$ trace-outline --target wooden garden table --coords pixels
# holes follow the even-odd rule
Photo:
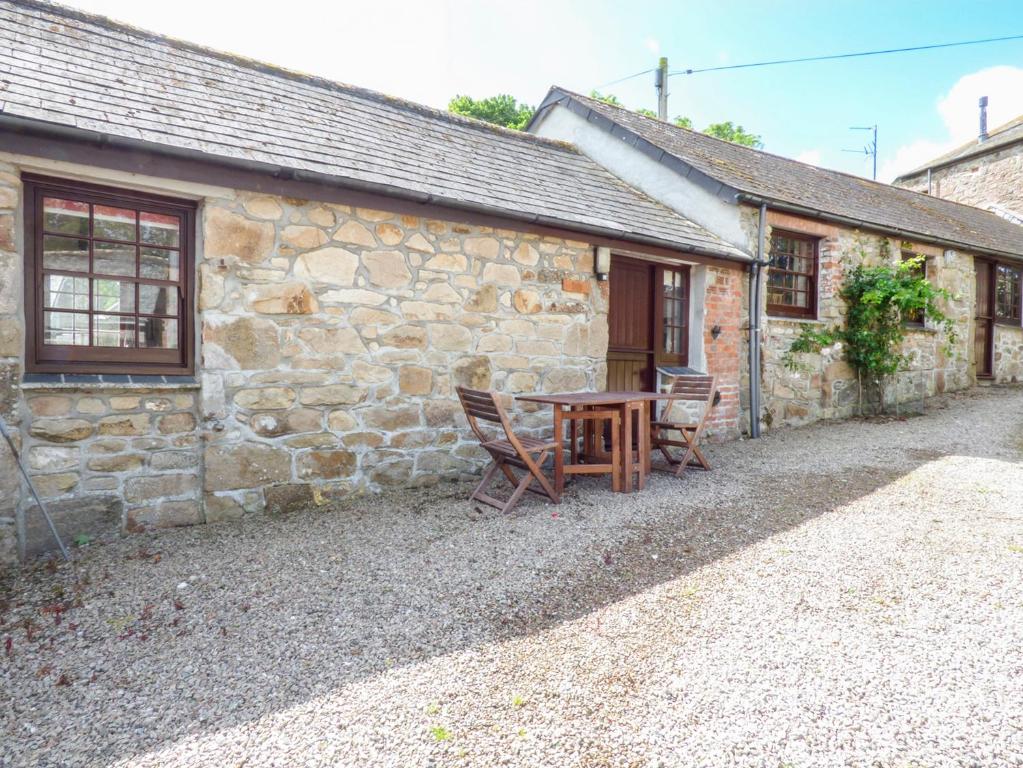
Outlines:
[[[613,441],[617,438],[621,458],[619,466],[611,468],[613,491],[630,492],[634,488],[643,489],[650,470],[650,425],[651,403],[672,397],[663,393],[632,391],[586,392],[527,395],[516,397],[522,401],[553,405],[554,438],[560,442],[564,439],[564,423],[567,412],[575,410],[615,410],[619,415],[618,435],[612,435]],[[575,421],[573,421],[571,454],[572,460],[566,467],[562,450],[554,451],[555,475],[555,486],[559,494],[564,490],[565,474],[584,474],[593,472],[586,462],[589,456],[577,454]],[[633,446],[633,427],[636,423],[638,444]],[[595,435],[598,445],[601,438]],[[634,460],[634,450],[638,454]]]

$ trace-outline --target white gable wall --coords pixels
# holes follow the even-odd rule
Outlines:
[[[632,186],[745,251],[749,246],[748,235],[741,226],[739,206],[722,198],[666,167],[565,107],[556,105],[548,109],[531,131],[541,136],[573,143],[585,154]]]

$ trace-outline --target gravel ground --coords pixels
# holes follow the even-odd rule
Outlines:
[[[612,496],[598,479],[577,482],[558,507],[529,499],[512,518],[473,512],[464,484],[356,501],[334,510],[125,538],[79,550],[78,587],[65,566],[37,566],[0,586],[0,738],[1,766],[714,766],[1019,766],[1023,757],[1023,390],[993,389],[938,400],[923,417],[883,422],[847,422],[778,432],[761,441],[710,446],[713,473],[691,473],[682,481],[658,474],[643,494]]]

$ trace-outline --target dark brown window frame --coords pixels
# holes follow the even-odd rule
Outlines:
[[[32,174],[23,174],[25,240],[26,371],[38,373],[129,374],[154,375],[192,375],[194,371],[194,259],[197,204],[193,201],[140,192],[133,190]],[[181,234],[179,246],[179,284],[181,291],[178,319],[178,349],[43,345],[43,291],[41,206],[43,197],[67,198],[98,205],[143,209],[147,212],[175,216],[181,219]],[[134,281],[142,285],[146,280],[136,276]],[[174,280],[160,283],[173,284]],[[90,273],[81,276],[92,278]]]
[[[992,274],[992,299],[995,324],[1017,327],[1023,326],[1023,266],[996,261],[993,265]],[[1016,318],[999,312],[998,289],[999,278],[1004,270],[1013,271],[1016,276],[1016,300],[1015,304]]]
[[[765,289],[766,309],[768,315],[777,317],[803,319],[816,319],[818,303],[818,290],[820,251],[820,238],[803,233],[780,229],[772,229],[769,258],[774,249],[773,244],[775,236],[811,243],[813,248],[813,273],[806,273],[780,269],[772,265],[768,266]],[[771,303],[769,299],[770,291],[770,276],[772,272],[809,277],[808,305],[806,308]]]
[[[931,259],[924,254],[918,253],[909,248],[903,248],[900,252],[901,261],[902,263],[921,256],[925,257],[921,263],[922,269],[922,276],[927,280],[928,268]],[[916,329],[922,329],[926,328],[926,314],[924,310],[919,311],[903,319],[903,325],[909,328]]]
[[[688,265],[681,264],[676,266],[659,265],[654,271],[653,278],[654,300],[654,316],[655,364],[687,365],[689,357],[689,339],[690,329],[689,324],[692,298],[691,271]],[[684,288],[684,296],[679,299],[666,297],[663,291],[665,272],[679,275]],[[673,323],[669,326],[665,326],[666,315],[665,305],[670,302],[682,305],[683,311],[679,316],[682,322]],[[668,327],[680,331],[680,349],[672,354],[666,350],[667,343],[666,332]]]

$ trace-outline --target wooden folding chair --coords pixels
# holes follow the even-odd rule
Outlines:
[[[716,389],[716,378],[711,375],[681,375],[674,378],[670,392],[674,397],[668,399],[659,419],[651,421],[651,445],[662,453],[668,463],[667,467],[653,466],[660,471],[669,471],[680,477],[688,466],[710,470],[710,465],[699,446],[708,416],[713,408]],[[674,421],[669,418],[673,410],[672,406],[677,402],[694,403],[697,411],[696,417],[681,421]],[[667,433],[678,432],[682,439],[671,439]],[[672,454],[671,448],[683,449],[678,456]]]
[[[560,496],[540,468],[552,451],[561,450],[560,443],[556,439],[546,440],[516,436],[512,430],[506,413],[492,392],[455,387],[472,431],[493,460],[470,498],[494,507],[505,513],[510,511],[519,501],[525,492],[529,491],[546,497],[555,503],[559,503]],[[510,497],[503,501],[492,496],[487,492],[498,472],[502,473],[514,489]],[[500,425],[505,437],[490,437],[480,427],[480,420]],[[511,468],[525,469],[525,474],[519,479]]]

